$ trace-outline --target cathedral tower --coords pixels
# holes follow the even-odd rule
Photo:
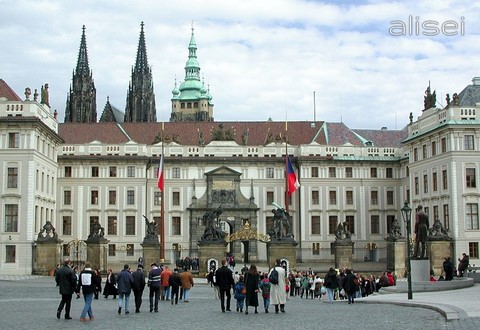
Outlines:
[[[76,68],[73,74],[72,81],[66,103],[65,117],[64,122],[96,122],[97,118],[96,105],[96,91],[91,70],[89,68],[85,31],[85,26],[83,26],[80,46]]]

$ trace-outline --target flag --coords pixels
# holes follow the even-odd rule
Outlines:
[[[300,186],[289,156],[287,154],[287,179],[288,185],[287,190],[288,188],[288,195],[290,195],[294,193]]]
[[[157,184],[160,191],[163,191],[164,189],[164,183],[163,166],[163,152],[160,159],[160,161],[158,171],[157,176],[158,174],[158,179]]]

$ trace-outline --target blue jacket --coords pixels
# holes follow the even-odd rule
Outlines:
[[[124,293],[128,295],[131,294],[132,287],[134,282],[134,279],[132,275],[128,269],[123,269],[118,275],[117,283],[118,287],[118,293]]]

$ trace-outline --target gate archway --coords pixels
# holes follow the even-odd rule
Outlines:
[[[244,262],[249,264],[249,243],[251,240],[260,241],[266,243],[270,242],[270,237],[271,236],[259,233],[255,230],[250,227],[250,222],[246,221],[241,229],[225,237],[225,242],[230,243],[236,241],[241,241],[244,246]]]

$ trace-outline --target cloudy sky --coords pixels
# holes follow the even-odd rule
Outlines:
[[[39,90],[44,83],[49,83],[51,107],[59,112],[59,120],[63,122],[67,95],[77,60],[83,24],[86,28],[89,61],[97,90],[97,110],[99,119],[108,95],[112,104],[123,111],[132,68],[135,62],[141,22],[145,23],[148,59],[153,71],[158,121],[169,121],[175,77],[180,83],[184,78],[192,21],[194,27],[201,73],[213,96],[215,121],[261,121],[271,118],[275,121],[306,121],[314,119],[335,122],[342,121],[351,128],[377,128],[401,129],[408,121],[409,112],[419,116],[423,107],[423,94],[429,83],[437,93],[437,106],[445,105],[445,93],[460,92],[476,76],[480,76],[480,3],[472,1],[389,1],[239,0],[198,0],[152,1],[87,0],[82,1],[44,0],[0,0],[0,75],[22,98],[25,86]]]

